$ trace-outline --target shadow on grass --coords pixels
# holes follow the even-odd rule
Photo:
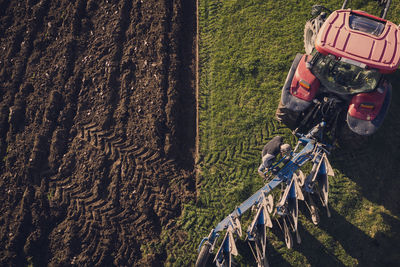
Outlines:
[[[345,266],[337,257],[321,244],[322,243],[312,235],[303,227],[299,223],[299,231],[302,242],[301,244],[295,244],[295,249],[306,257],[311,266],[327,266],[325,267],[333,266],[338,267]]]
[[[339,241],[349,255],[359,260],[361,266],[380,266],[383,264],[391,264],[400,262],[400,257],[397,250],[400,242],[400,223],[399,219],[400,215],[400,167],[400,73],[396,73],[388,77],[393,86],[392,102],[388,113],[382,126],[369,140],[363,147],[356,149],[350,149],[346,148],[335,151],[332,155],[332,165],[342,173],[356,183],[362,196],[371,202],[382,206],[392,214],[390,215],[381,212],[384,224],[390,227],[390,236],[383,233],[377,233],[373,239],[367,236],[361,231],[350,223],[343,217],[335,211],[332,212],[332,219],[335,223],[330,223],[328,227],[324,227],[322,222],[321,226],[335,238]]]
[[[371,136],[368,142],[358,149],[341,148],[333,153],[332,162],[334,167],[338,169],[352,180],[357,183],[361,190],[362,196],[372,202],[383,206],[397,216],[400,215],[400,207],[398,204],[400,200],[400,196],[398,193],[400,189],[400,121],[399,117],[400,111],[400,72],[388,76],[388,77],[393,86],[392,100],[389,111],[381,128],[375,134]]]
[[[289,266],[293,266],[287,262],[282,256],[267,240],[267,259],[270,266],[291,267]],[[240,254],[243,258],[244,259],[243,264],[245,264],[251,266],[257,266],[257,264],[252,253],[247,241],[239,240],[237,242],[237,247],[240,252]]]
[[[335,241],[339,242],[347,254],[358,261],[358,266],[380,266],[381,263],[384,262],[387,251],[381,250],[381,243],[376,238],[374,239],[367,235],[358,228],[349,222],[341,215],[332,209],[331,212],[331,218],[327,218],[326,216],[321,216],[321,221],[318,227],[328,233]]]

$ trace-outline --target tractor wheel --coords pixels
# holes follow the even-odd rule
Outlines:
[[[315,46],[315,43],[316,37],[320,29],[324,22],[325,21],[319,18],[315,18],[306,22],[304,30],[304,42],[305,52],[310,55]]]
[[[211,243],[210,243],[207,241],[205,241],[205,242],[201,249],[196,262],[195,265],[197,267],[203,267],[207,265],[207,262],[209,257],[211,253],[210,254]]]
[[[284,107],[281,101],[280,102],[276,111],[275,116],[276,120],[284,124],[289,128],[292,130],[293,130],[297,127],[297,123],[298,119],[301,114],[300,112],[295,112],[297,111],[290,110]]]

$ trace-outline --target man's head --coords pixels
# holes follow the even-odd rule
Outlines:
[[[280,151],[282,155],[289,155],[292,150],[291,146],[288,144],[282,144],[280,147]]]

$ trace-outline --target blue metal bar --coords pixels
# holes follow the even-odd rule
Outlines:
[[[233,218],[239,217],[250,208],[255,204],[258,203],[261,197],[261,194],[265,192],[268,193],[278,186],[282,181],[280,178],[276,177],[271,181],[267,184],[265,185],[254,194],[245,201],[230,214],[218,224],[214,230],[216,232],[222,231],[223,230],[229,225],[231,217],[235,217]]]
[[[290,183],[294,172],[310,160],[312,160],[315,153],[319,154],[327,149],[321,147],[326,144],[318,143],[314,137],[313,139],[314,134],[320,133],[320,132],[325,125],[323,122],[316,126],[306,135],[297,133],[299,140],[305,147],[298,153],[293,153],[293,157],[291,159],[275,176],[275,178],[261,188],[240,205],[230,214],[221,221],[210,233],[208,237],[208,241],[213,244],[214,244],[219,235],[217,234],[230,226],[235,227],[232,223],[232,219],[238,218],[254,205],[259,203],[262,199],[262,194],[267,194],[283,182]],[[286,157],[285,155],[280,161],[272,166],[275,167],[283,161]]]
[[[219,223],[213,231],[217,232],[221,231],[227,228],[230,222],[230,218],[235,218],[239,217],[250,208],[255,204],[257,204],[260,200],[262,192],[269,193],[281,183],[284,181],[290,180],[294,172],[301,166],[310,159],[309,155],[311,154],[315,147],[315,143],[310,139],[306,138],[302,138],[301,142],[307,143],[305,147],[298,153],[295,153],[294,157],[280,170],[274,179],[260,189],[245,201],[230,214]],[[275,167],[278,163],[274,165]],[[281,161],[284,159],[283,157]]]

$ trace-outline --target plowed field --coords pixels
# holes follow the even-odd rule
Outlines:
[[[182,204],[194,197],[194,176],[193,171],[195,134],[194,53],[195,5],[193,1],[143,0],[98,1],[70,0],[55,1],[43,0],[10,1],[0,0],[0,203],[0,266],[51,265],[155,266],[162,265],[168,255],[165,246],[154,248],[154,244],[184,242],[184,235],[177,234],[164,239],[165,233],[174,230],[176,218],[182,213]]]

